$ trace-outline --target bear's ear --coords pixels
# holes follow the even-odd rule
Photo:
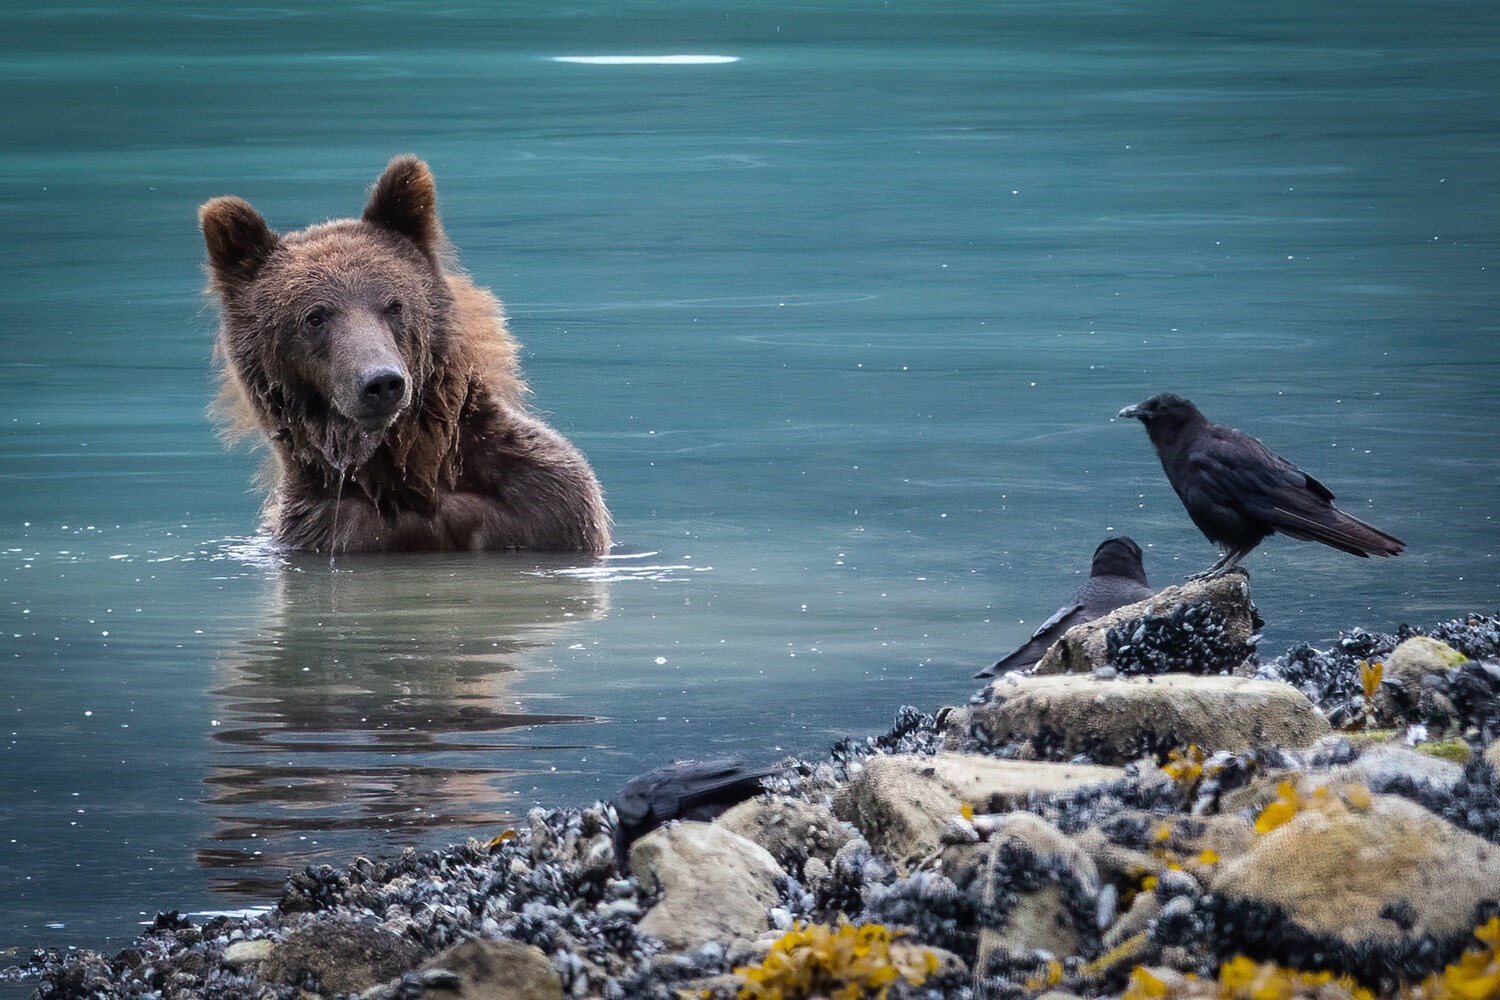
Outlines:
[[[417,157],[408,155],[393,159],[375,184],[362,216],[365,222],[406,236],[428,255],[435,255],[442,242],[442,229],[437,215],[435,182],[427,165]]]
[[[235,197],[218,197],[199,207],[199,221],[206,242],[211,271],[215,284],[222,290],[246,283],[253,279],[277,244],[277,238],[267,226],[261,215],[242,199]]]

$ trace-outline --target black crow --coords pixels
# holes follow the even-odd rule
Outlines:
[[[1208,421],[1190,401],[1172,394],[1162,394],[1120,411],[1118,417],[1142,420],[1170,482],[1196,526],[1221,549],[1221,557],[1207,570],[1188,579],[1216,578],[1230,571],[1266,537],[1278,531],[1295,539],[1317,541],[1357,556],[1394,556],[1403,551],[1406,543],[1334,507],[1332,491],[1245,433]]]
[[[1036,664],[1053,644],[1070,628],[1099,618],[1123,606],[1145,600],[1153,595],[1142,564],[1142,550],[1132,539],[1123,536],[1105,540],[1094,552],[1090,577],[1078,588],[1069,604],[1063,606],[1040,626],[1029,641],[993,665],[974,675],[981,678],[993,677],[1011,671],[1025,670]]]
[[[711,820],[733,806],[758,794],[763,790],[762,779],[774,773],[775,767],[748,769],[742,759],[722,758],[705,761],[676,761],[631,779],[611,802],[617,816],[615,835],[617,854],[624,866],[630,844],[637,838],[673,819]]]

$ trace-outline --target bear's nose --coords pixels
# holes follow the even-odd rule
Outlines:
[[[401,372],[393,368],[382,368],[365,376],[362,392],[362,398],[366,406],[376,410],[388,412],[395,409],[403,402],[406,388],[406,379]]]

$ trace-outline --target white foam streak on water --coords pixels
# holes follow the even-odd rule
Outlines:
[[[218,547],[210,557],[210,561],[229,560],[241,563],[253,568],[270,569],[280,568],[289,565],[285,550],[279,546],[266,533],[253,536],[226,538],[211,544]]]
[[[551,571],[538,571],[533,575],[565,577],[592,582],[621,582],[640,581],[663,582],[685,582],[688,577],[684,574],[712,572],[713,567],[682,564],[662,565],[649,564],[628,566],[593,566],[573,567]]]
[[[553,57],[553,62],[590,65],[714,65],[738,62],[740,58],[734,56],[712,55],[671,54],[673,55],[611,55],[589,56],[561,56]]]

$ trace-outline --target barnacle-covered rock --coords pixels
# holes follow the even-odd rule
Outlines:
[[[1384,786],[1383,791],[1409,799],[1456,826],[1495,844],[1500,844],[1500,784],[1493,769],[1483,759],[1475,759],[1465,767],[1459,781],[1450,788],[1440,788],[1425,782],[1416,782],[1406,778],[1397,778]]]
[[[1403,641],[1382,660],[1382,682],[1373,700],[1377,716],[1384,724],[1398,724],[1405,720],[1445,723],[1456,713],[1445,684],[1449,671],[1466,662],[1467,656],[1436,639],[1418,635]]]
[[[764,848],[722,827],[700,822],[684,822],[658,829],[639,839],[630,850],[631,869],[647,891],[660,891],[664,896],[639,920],[640,931],[660,939],[670,950],[687,951],[711,942],[728,943],[740,938],[755,939],[768,928],[768,910],[781,899],[776,883],[785,878],[785,871]]]
[[[1143,602],[1122,607],[1101,618],[1070,629],[1037,663],[1035,674],[1085,673],[1109,666],[1123,673],[1162,673],[1167,672],[1214,673],[1239,671],[1254,652],[1261,621],[1250,598],[1247,576],[1242,573],[1232,573],[1214,580],[1194,581],[1167,588]]]
[[[1181,859],[1214,859],[1213,864],[1225,863],[1246,853],[1254,847],[1256,839],[1253,819],[1237,812],[1198,817],[1171,817],[1159,821],[1153,829],[1167,832],[1158,843],[1162,851],[1171,853]]]
[[[1102,940],[1102,945],[1106,950],[1118,948],[1128,940],[1146,932],[1161,913],[1162,905],[1160,899],[1155,892],[1147,890],[1136,893],[1126,910],[1110,925]]]
[[[1089,856],[1098,871],[1106,879],[1124,884],[1138,881],[1146,875],[1156,873],[1165,863],[1155,855],[1112,841],[1100,827],[1093,826],[1073,835],[1071,840]],[[1155,817],[1145,817],[1145,821],[1152,824],[1161,822]]]
[[[357,993],[397,976],[416,965],[421,949],[415,941],[395,935],[367,922],[346,918],[335,921],[308,921],[275,944],[261,965],[259,975],[268,982],[279,984],[289,983],[305,987],[312,982],[323,992]]]
[[[1332,781],[1361,781],[1373,791],[1382,792],[1401,781],[1430,785],[1437,790],[1451,791],[1463,777],[1464,768],[1459,764],[1426,754],[1397,743],[1385,743],[1365,748],[1352,763],[1332,768],[1328,774]]]
[[[954,710],[945,717],[944,726],[951,739],[973,738],[982,745],[1026,744],[1042,758],[1068,759],[1081,754],[1101,763],[1115,763],[1194,744],[1206,750],[1238,750],[1266,744],[1294,747],[1306,746],[1327,732],[1329,726],[1303,694],[1287,684],[1236,677],[1170,675],[1102,681],[1086,676],[1005,677],[993,683],[989,702]]]
[[[1419,686],[1423,676],[1430,674],[1443,674],[1466,660],[1466,656],[1445,643],[1427,636],[1414,636],[1400,643],[1384,661],[1386,682],[1396,681],[1411,687]]]
[[[435,995],[454,1000],[564,1000],[563,984],[548,958],[537,948],[512,941],[472,940],[451,947],[423,964],[420,970],[427,985],[441,985]]]
[[[1121,769],[1084,765],[1006,761],[968,754],[940,753],[930,757],[871,757],[857,777],[835,799],[835,811],[858,827],[873,848],[894,860],[905,861],[926,856],[942,845],[944,827],[967,806],[971,811],[984,813],[1008,811],[1033,797],[1124,778]]]
[[[1500,850],[1401,797],[1376,795],[1307,793],[1299,783],[1288,781],[1279,800],[1263,809],[1256,829],[1263,831],[1251,851],[1222,865],[1211,882],[1209,905],[1221,954],[1240,951],[1258,960],[1272,960],[1300,968],[1321,968],[1353,975],[1372,985],[1388,985],[1399,979],[1411,981],[1443,967],[1467,946],[1475,923],[1500,900]]]
[[[903,706],[889,734],[841,743],[827,758],[780,770],[769,795],[709,827],[719,847],[754,869],[758,840],[790,874],[761,857],[754,891],[719,925],[737,877],[696,856],[684,862],[710,916],[674,912],[667,904],[694,895],[658,873],[630,875],[613,855],[608,808],[533,810],[526,825],[482,841],[293,873],[279,906],[263,914],[190,921],[168,912],[119,955],[40,949],[18,977],[52,1000],[198,996],[214,1000],[339,996],[375,975],[393,976],[362,994],[368,1000],[470,995],[487,981],[459,957],[497,938],[536,972],[540,1000],[670,1000],[687,994],[730,1000],[744,984],[728,970],[766,955],[785,930],[806,922],[887,928],[892,966],[907,966],[900,953],[935,955],[951,972],[889,982],[889,1000],[1014,1000],[1053,988],[1080,996],[1261,998],[1490,997],[1500,979],[1500,780],[1500,618],[1473,615],[1425,631],[1470,659],[1421,673],[1418,694],[1383,731],[1372,729],[1375,699],[1407,686],[1382,683],[1396,647],[1423,631],[1347,632],[1329,649],[1301,646],[1261,669],[1298,687],[1339,729],[1305,750],[1296,727],[1266,727],[1240,680],[1169,675],[1103,680],[1169,668],[1195,641],[1220,642],[1202,604],[1177,604],[1105,639],[1117,663],[1091,677],[1032,678],[987,689],[999,704],[928,714]],[[1211,690],[1238,689],[1244,697],[1199,705],[1239,740],[1232,752],[1193,734],[1171,714]],[[1032,729],[988,731],[977,722],[1011,710]],[[825,809],[829,801],[871,839],[854,836]],[[1118,692],[1168,703],[1154,709],[1115,700]],[[499,993],[513,999],[518,973],[502,973]],[[1080,765],[1086,759],[1133,761],[1123,769]],[[1080,689],[1062,696],[1044,683],[1061,681]],[[983,975],[976,961],[981,930],[986,937]],[[1338,979],[1340,969],[1361,977],[1362,987]],[[1189,670],[1210,661],[1188,649]],[[987,756],[952,753],[978,745]],[[0,967],[0,985],[19,975]]]
[[[779,795],[761,799],[752,799],[735,806],[713,821],[718,825],[748,839],[766,849],[788,871],[800,871],[808,857],[818,857],[827,863],[853,835],[824,804]]]
[[[910,930],[915,939],[929,945],[935,945],[946,951],[972,958],[977,941],[977,926],[980,908],[978,895],[967,892],[941,871],[921,870],[889,882],[873,881],[861,889],[862,905],[857,914],[860,922],[875,922],[892,927]]]
[[[1097,918],[1100,878],[1092,860],[1061,831],[1030,813],[1016,812],[1000,818],[980,874],[985,925],[980,931],[976,969],[981,976],[1006,976],[1034,964],[1038,952],[1057,958],[1096,952],[1100,935]]]

